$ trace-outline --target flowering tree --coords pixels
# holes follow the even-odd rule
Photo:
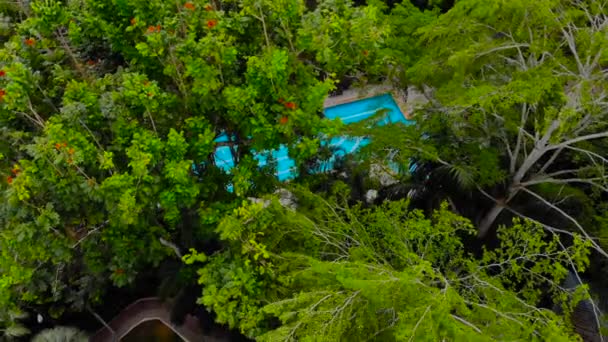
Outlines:
[[[143,267],[154,265],[183,248],[195,246],[208,239],[223,212],[236,206],[244,197],[271,190],[275,181],[272,170],[259,169],[252,153],[287,145],[297,161],[309,158],[317,151],[319,133],[331,133],[336,127],[321,118],[323,100],[334,84],[328,74],[320,74],[315,52],[321,48],[304,42],[310,37],[310,22],[302,1],[133,1],[125,2],[101,0],[66,1],[52,0],[11,3],[8,40],[0,50],[0,197],[0,308],[10,308],[20,303],[57,305],[58,312],[69,306],[80,308],[102,298],[103,289],[110,283],[119,286],[131,283]],[[228,175],[215,165],[214,149],[221,144],[230,147],[235,166]],[[219,143],[217,137],[229,137]]]

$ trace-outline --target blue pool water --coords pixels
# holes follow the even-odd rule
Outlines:
[[[380,125],[395,123],[413,124],[413,121],[407,120],[390,94],[385,94],[369,98],[331,107],[325,109],[325,116],[330,119],[339,119],[346,124],[362,121],[372,116],[380,110],[386,110],[385,118],[380,121]],[[276,150],[260,153],[255,156],[261,168],[271,162],[276,166],[276,175],[279,180],[283,181],[294,178],[296,174],[295,162],[288,155],[288,147],[282,146]],[[369,139],[362,137],[337,137],[323,143],[324,146],[329,145],[334,152],[330,159],[321,165],[319,172],[325,172],[332,169],[335,161],[344,155],[352,153],[369,143]],[[235,166],[230,149],[226,146],[219,146],[215,153],[215,162],[217,166],[227,172]],[[222,135],[215,140],[219,142],[229,141],[229,137]]]

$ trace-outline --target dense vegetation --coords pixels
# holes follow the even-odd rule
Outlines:
[[[58,325],[78,325],[73,314],[103,311],[117,287],[137,290],[138,280],[169,267],[171,271],[155,279],[157,292],[183,303],[188,288],[197,290],[196,303],[218,323],[260,341],[396,341],[575,340],[582,321],[601,338],[607,266],[608,194],[606,150],[608,146],[608,4],[603,0],[462,0],[458,1],[244,0],[34,0],[0,1],[0,340],[17,338],[42,329],[30,318],[37,314]],[[412,110],[416,125],[373,126],[369,121],[347,126],[323,118],[323,102],[327,95],[370,84],[386,84],[403,93],[416,88],[428,101]],[[340,163],[338,172],[311,172],[328,151],[322,140],[345,134],[370,136],[372,143]],[[253,155],[286,145],[300,172],[290,183],[279,183],[271,166],[259,168]],[[229,146],[236,166],[227,172],[214,163],[214,150],[219,146]],[[382,185],[371,170],[383,166],[395,181]],[[371,189],[380,191],[376,201],[364,201],[364,193]],[[591,308],[589,321],[580,318],[581,302]]]

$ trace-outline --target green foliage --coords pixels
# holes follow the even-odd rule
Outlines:
[[[319,146],[318,136],[336,128],[319,115],[326,94],[333,89],[334,79],[317,71],[324,62],[315,59],[317,47],[299,45],[311,33],[301,28],[309,16],[302,1],[244,1],[171,3],[164,1],[54,1],[40,0],[12,6],[6,13],[11,16],[11,35],[0,50],[0,174],[3,180],[0,186],[0,311],[22,304],[68,303],[81,310],[86,302],[98,303],[107,285],[129,286],[138,274],[172,254],[158,239],[185,241],[182,237],[209,238],[217,221],[243,198],[273,189],[274,179],[271,170],[259,170],[252,152],[274,149],[283,144],[292,147],[298,163],[314,155]],[[227,135],[236,165],[229,175],[214,165],[215,138],[223,134]],[[336,24],[351,19],[351,13],[366,14],[363,20],[374,26],[380,17],[377,9],[348,7],[350,12],[331,15]],[[349,37],[368,34],[357,26]],[[305,49],[309,57],[299,55]]]
[[[35,342],[81,342],[88,341],[88,337],[87,337],[85,332],[81,331],[76,328],[59,326],[49,329],[44,330],[33,337],[32,341]]]
[[[546,143],[556,144],[581,135],[605,132],[604,76],[606,37],[587,16],[602,12],[591,0],[576,7],[562,0],[520,1],[459,0],[450,12],[420,11],[406,0],[390,9],[379,0],[360,6],[349,0],[322,0],[311,10],[300,0],[265,0],[187,1],[34,0],[0,4],[0,265],[0,328],[6,336],[27,333],[15,313],[22,307],[48,308],[53,316],[104,302],[104,291],[111,286],[131,286],[137,277],[175,254],[167,240],[191,252],[182,258],[186,275],[196,272],[203,291],[199,303],[215,313],[218,321],[260,340],[490,340],[494,339],[559,340],[572,338],[564,318],[587,293],[584,285],[571,295],[557,286],[571,267],[581,272],[589,267],[588,248],[598,248],[589,238],[576,235],[567,243],[524,220],[498,230],[499,246],[476,258],[468,254],[464,244],[475,231],[473,224],[441,205],[429,217],[399,201],[368,208],[347,205],[350,189],[341,183],[323,198],[295,185],[299,209],[285,209],[271,192],[278,186],[271,167],[260,169],[254,155],[286,145],[299,168],[319,154],[321,137],[345,133],[339,124],[322,118],[324,99],[336,86],[385,82],[404,88],[412,83],[427,91],[433,101],[416,113],[417,125],[370,128],[367,122],[350,127],[347,133],[370,136],[374,142],[359,155],[362,166],[389,157],[403,172],[412,160],[435,168],[423,177],[426,185],[441,176],[469,194],[481,190],[522,200],[504,189],[545,178],[523,177],[513,182],[516,171],[540,144],[534,141],[560,123]],[[538,185],[531,188],[552,201],[571,195],[569,213],[576,205],[601,231],[605,224],[601,186],[593,188]],[[603,181],[603,143],[582,140],[559,156],[560,167],[577,167],[575,175]],[[220,146],[230,149],[235,166],[227,173],[216,162],[213,151]],[[538,306],[541,296],[549,296],[567,310],[561,317]],[[560,169],[541,167],[550,156],[541,155],[528,168],[542,176]],[[221,239],[221,248],[215,254],[196,250],[210,239]],[[578,60],[567,48],[578,46]],[[573,41],[563,38],[569,30]]]
[[[391,47],[387,44],[392,30],[386,21],[387,17],[379,6],[381,2],[374,2],[367,6],[354,6],[350,0],[325,0],[319,2],[314,12],[307,13],[303,18],[302,26],[298,33],[297,47],[309,54],[314,54],[315,58],[327,74],[333,75],[339,80],[343,79],[348,73],[361,73],[365,76],[364,81],[369,77],[373,81],[381,80],[390,77],[390,65],[394,62],[386,58],[387,54],[385,50]]]
[[[0,330],[1,328],[0,340],[6,340],[10,341],[26,336],[30,334],[30,330],[23,324],[18,320],[25,320],[29,315],[25,312],[20,311],[17,309],[11,309],[5,312],[0,317]]]
[[[574,337],[564,318],[537,306],[542,295],[549,295],[571,310],[581,297],[572,298],[558,286],[572,264],[582,272],[588,264],[588,243],[576,236],[572,247],[562,249],[560,239],[547,240],[543,230],[531,223],[517,222],[500,230],[500,247],[487,251],[479,261],[467,253],[461,239],[476,232],[469,221],[453,213],[444,205],[429,220],[419,211],[409,209],[406,201],[391,202],[376,208],[345,207],[297,189],[299,206],[296,212],[281,207],[276,201],[245,203],[218,226],[223,238],[233,242],[233,251],[212,255],[199,271],[203,294],[199,301],[218,314],[218,320],[262,341],[291,340],[329,341],[370,339],[379,340],[491,340],[495,339],[568,340]],[[269,317],[276,317],[282,322],[279,328],[269,328]]]

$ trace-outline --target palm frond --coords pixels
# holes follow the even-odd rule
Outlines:
[[[50,329],[43,330],[32,339],[32,342],[85,342],[89,340],[85,332],[73,327],[58,326],[54,328]]]
[[[475,171],[469,167],[460,165],[453,165],[449,167],[449,173],[463,190],[469,190],[475,188]]]

